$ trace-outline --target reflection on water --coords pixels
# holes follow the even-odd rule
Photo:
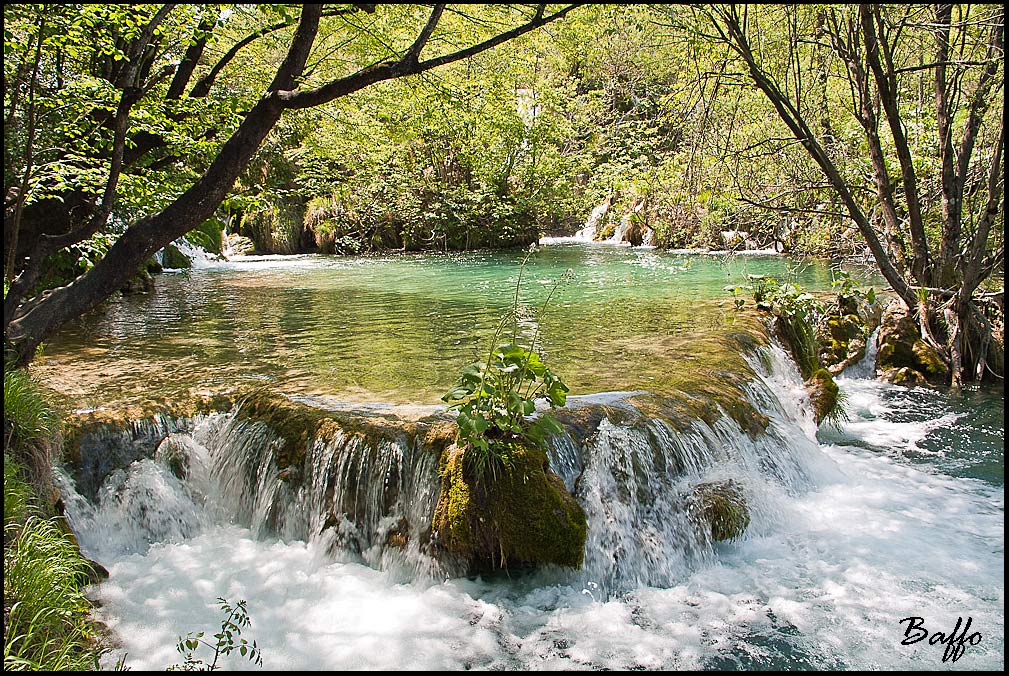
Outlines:
[[[463,254],[410,254],[364,257],[278,256],[250,257],[213,267],[160,275],[152,294],[115,298],[50,341],[40,366],[59,386],[84,404],[95,406],[147,397],[226,388],[266,380],[298,392],[333,395],[363,401],[434,404],[453,382],[459,369],[485,350],[503,313],[511,306],[523,252],[472,252]],[[692,342],[703,335],[722,334],[734,320],[726,284],[744,284],[746,273],[787,276],[790,262],[778,256],[725,257],[579,245],[544,246],[531,257],[524,274],[520,300],[528,316],[521,329],[529,339],[539,328],[539,346],[575,393],[621,390],[662,390],[672,361],[690,356]],[[830,272],[826,265],[807,265],[796,271],[796,281],[806,288],[830,289]],[[559,290],[537,326],[534,320],[552,286],[569,267],[575,276]]]

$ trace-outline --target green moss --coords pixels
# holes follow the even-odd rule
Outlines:
[[[902,367],[900,368],[889,368],[881,370],[880,377],[884,381],[907,387],[926,385],[926,380],[919,371],[909,367]]]
[[[806,383],[814,415],[815,422],[818,424],[833,414],[838,404],[839,396],[839,389],[830,372],[821,368],[814,372]]]
[[[914,356],[915,363],[920,371],[930,380],[943,379],[948,376],[949,371],[947,366],[935,350],[922,339],[919,339],[913,342],[911,349]]]
[[[550,470],[546,454],[536,446],[500,441],[506,447],[497,451],[509,458],[509,467],[492,482],[476,483],[470,475],[464,449],[455,445],[445,450],[441,462],[441,495],[431,524],[444,548],[469,560],[474,569],[480,571],[509,568],[514,566],[552,564],[579,569],[583,560],[586,531],[586,518],[583,510],[565,488],[561,479]]]
[[[768,424],[768,419],[757,411],[750,402],[745,388],[757,377],[746,358],[754,355],[757,350],[768,345],[770,340],[764,318],[760,313],[752,312],[728,313],[733,325],[731,331],[723,335],[690,336],[681,340],[670,340],[656,345],[656,350],[677,355],[677,368],[666,375],[661,390],[668,394],[660,395],[651,394],[633,397],[631,402],[648,414],[665,420],[675,429],[684,431],[698,419],[712,425],[725,413],[752,437],[762,433]]]
[[[434,513],[432,524],[433,529],[438,532],[442,544],[448,549],[467,559],[471,559],[479,547],[470,524],[475,510],[470,483],[465,476],[464,465],[464,449],[453,446],[442,453],[440,468],[441,486],[441,494]]]
[[[706,525],[710,524],[712,538],[716,541],[724,541],[739,537],[750,524],[750,514],[743,494],[738,484],[731,480],[719,482],[705,483],[695,486],[693,490],[693,508]]]
[[[928,382],[936,385],[945,384],[949,374],[948,367],[939,354],[922,339],[918,326],[904,306],[893,302],[887,309],[883,316],[877,362],[884,378],[891,382],[906,385],[916,385]],[[917,372],[913,376],[910,371]]]
[[[237,404],[235,419],[263,423],[282,439],[282,445],[275,453],[274,460],[279,470],[300,467],[310,446],[316,441],[331,439],[339,434],[360,436],[367,446],[374,447],[382,440],[400,440],[414,438],[429,440],[436,449],[450,443],[448,435],[448,422],[440,419],[404,420],[335,411],[295,401],[268,388],[259,388],[236,395]],[[297,471],[283,476],[298,477]]]
[[[162,262],[163,268],[170,269],[187,269],[192,267],[192,262],[190,258],[184,254],[174,244],[169,244],[164,247],[163,251]]]

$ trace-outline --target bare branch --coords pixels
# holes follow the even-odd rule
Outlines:
[[[415,41],[411,46],[404,57],[406,61],[414,64],[418,63],[421,52],[433,33],[445,9],[445,4],[434,5],[431,15]]]

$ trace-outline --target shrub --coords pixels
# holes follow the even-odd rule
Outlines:
[[[176,650],[185,658],[181,665],[172,665],[167,670],[181,670],[190,671],[217,670],[220,657],[237,651],[258,666],[262,666],[262,659],[260,651],[255,641],[250,644],[247,639],[241,638],[242,629],[252,625],[248,614],[245,600],[241,600],[232,606],[225,598],[219,597],[217,600],[225,617],[221,624],[221,630],[213,636],[214,644],[204,639],[205,632],[189,633],[185,639],[179,637]],[[201,646],[214,650],[212,660],[209,664],[196,657],[195,653]]]
[[[459,411],[456,419],[460,438],[467,448],[466,459],[477,481],[489,478],[494,479],[500,470],[509,466],[508,441],[525,439],[541,447],[547,434],[559,431],[559,425],[548,412],[530,424],[526,418],[534,412],[536,399],[545,399],[552,408],[564,405],[569,388],[547,366],[535,348],[539,328],[528,345],[521,344],[518,326],[519,296],[524,268],[535,247],[531,247],[521,264],[512,306],[503,317],[496,330],[486,357],[463,368],[456,385],[441,398]],[[561,282],[570,277],[570,269],[551,289],[540,311],[545,310]]]

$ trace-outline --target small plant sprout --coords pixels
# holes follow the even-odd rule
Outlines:
[[[541,446],[547,435],[560,431],[560,425],[546,412],[529,425],[525,418],[535,412],[535,401],[542,398],[553,408],[565,405],[568,388],[546,365],[541,354],[534,350],[539,336],[539,323],[528,345],[522,344],[519,328],[519,295],[526,263],[536,249],[531,246],[521,264],[511,307],[502,318],[494,334],[486,357],[462,368],[458,382],[441,398],[459,411],[456,418],[460,438],[467,446],[467,459],[477,481],[487,478],[495,479],[499,470],[506,469],[511,465],[506,443],[494,443],[523,438]],[[540,310],[540,315],[544,312],[561,283],[570,280],[574,273],[569,268],[553,285]]]
[[[229,655],[236,651],[258,666],[262,666],[261,652],[254,640],[251,644],[245,639],[241,637],[242,627],[247,628],[252,625],[248,615],[245,599],[233,605],[220,596],[217,600],[225,617],[221,625],[221,631],[213,635],[214,643],[205,638],[205,632],[188,633],[186,638],[179,638],[176,649],[184,658],[184,663],[171,666],[166,670],[202,671],[219,669],[218,662],[222,655]],[[214,651],[212,661],[208,664],[194,655],[202,646]]]

